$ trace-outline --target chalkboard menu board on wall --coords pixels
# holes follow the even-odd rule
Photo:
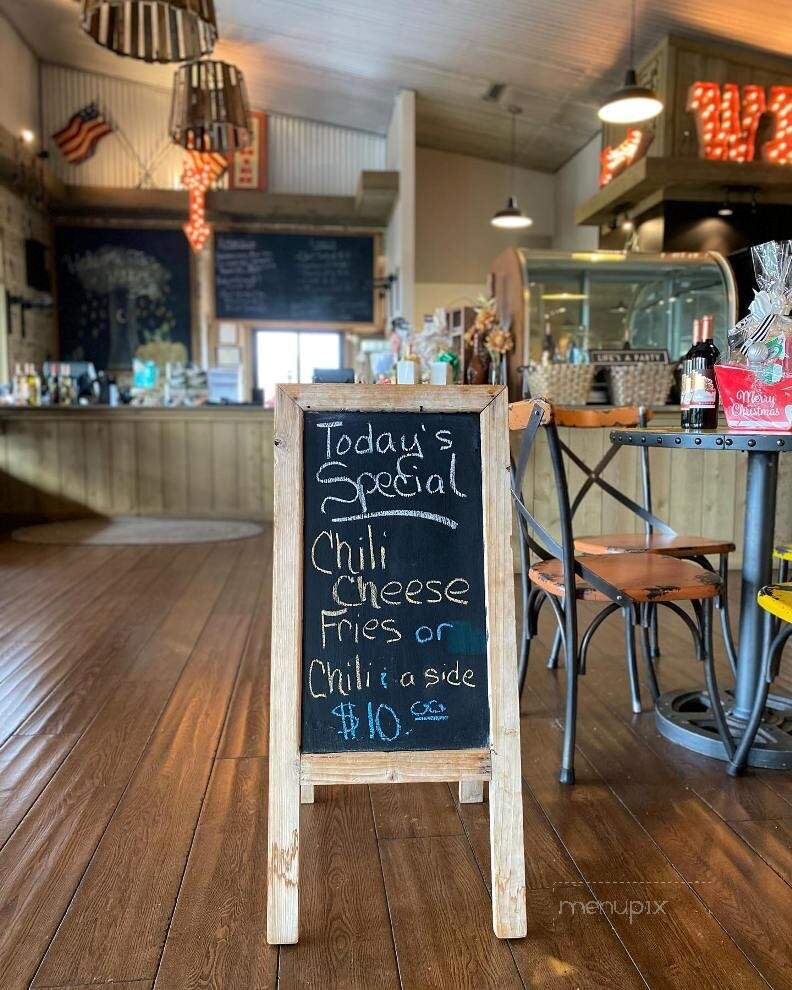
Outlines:
[[[98,369],[130,369],[135,356],[150,358],[163,364],[167,361],[188,361],[191,348],[191,267],[189,247],[182,230],[173,229],[131,228],[58,227],[55,235],[60,351],[63,359],[92,361]]]
[[[344,236],[234,232],[217,232],[215,239],[215,268],[216,314],[219,319],[278,321],[293,323],[373,323],[373,292],[374,248],[372,236]]]
[[[316,753],[364,750],[453,749],[488,745],[487,653],[479,416],[474,413],[350,413],[334,416],[307,412],[304,417],[304,506],[302,751]]]

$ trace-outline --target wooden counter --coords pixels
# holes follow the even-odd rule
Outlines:
[[[0,524],[62,519],[92,514],[272,519],[273,412],[256,408],[155,409],[151,408],[0,409]],[[739,549],[732,562],[740,564],[744,505],[746,454],[719,452],[697,453],[654,448],[650,454],[654,511],[680,533],[733,538]],[[587,496],[575,518],[576,533],[637,532],[642,524],[635,516],[595,487]],[[533,509],[544,526],[556,529],[558,520],[551,466],[542,436],[526,477],[533,488]],[[633,499],[641,500],[638,449],[622,448],[604,476]],[[779,538],[792,539],[792,457],[780,458],[776,533]],[[592,466],[609,446],[608,429],[561,429],[561,436]],[[653,424],[678,423],[678,410],[656,412]],[[580,486],[582,475],[573,465],[568,474],[573,493]]]
[[[27,520],[55,520],[94,514],[263,519],[272,519],[273,411],[253,407],[178,409],[89,407],[85,408],[0,409],[0,517],[6,524]]]

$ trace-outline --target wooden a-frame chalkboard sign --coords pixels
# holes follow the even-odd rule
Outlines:
[[[299,844],[300,803],[312,803],[315,785],[459,781],[461,802],[483,801],[483,781],[489,781],[493,928],[501,939],[527,934],[511,528],[507,393],[503,387],[285,385],[278,388],[275,411],[275,501],[270,716],[267,938],[274,945],[298,940]]]

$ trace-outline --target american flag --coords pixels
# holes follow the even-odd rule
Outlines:
[[[65,127],[52,136],[65,160],[72,165],[79,164],[92,157],[100,140],[112,132],[112,128],[102,116],[95,102],[91,103],[76,113]]]

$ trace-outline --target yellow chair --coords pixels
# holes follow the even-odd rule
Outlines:
[[[778,584],[764,587],[758,592],[757,599],[760,606],[775,619],[771,630],[775,633],[763,662],[763,680],[758,689],[752,712],[741,738],[727,767],[727,772],[733,776],[740,774],[745,768],[750,750],[757,734],[764,712],[771,684],[778,675],[783,650],[792,635],[792,584]],[[792,560],[792,548],[786,547],[788,551]],[[780,631],[775,632],[779,625]]]
[[[774,549],[773,556],[779,563],[779,583],[782,584],[788,582],[790,565],[792,561],[792,543],[784,543],[776,545]]]

